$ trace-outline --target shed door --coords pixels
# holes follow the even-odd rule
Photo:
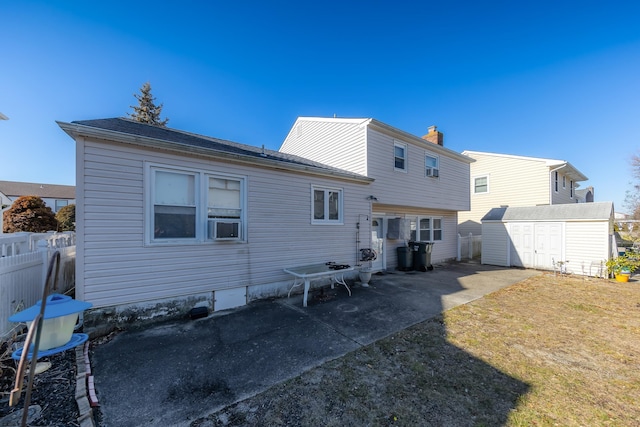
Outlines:
[[[535,223],[534,227],[535,231],[535,268],[544,269],[553,269],[553,262],[563,260],[562,253],[562,223]]]
[[[534,242],[533,223],[512,223],[510,226],[510,232],[509,232],[511,243],[510,252],[510,265],[521,267],[534,267],[534,255],[535,253]]]
[[[553,260],[557,261],[562,260],[563,248],[563,230],[562,223],[553,223],[538,222],[534,223],[510,223],[509,230],[509,235],[511,242],[510,265],[519,267],[545,269],[553,270]]]

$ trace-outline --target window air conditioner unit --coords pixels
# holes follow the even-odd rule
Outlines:
[[[208,238],[214,240],[236,240],[240,239],[241,222],[240,220],[216,219],[210,219],[208,222]]]
[[[439,170],[435,168],[427,168],[426,171],[426,176],[429,177],[438,177],[439,175]]]

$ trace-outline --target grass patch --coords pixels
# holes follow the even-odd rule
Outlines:
[[[258,395],[196,421],[191,425],[266,425],[333,426],[356,425],[383,426],[395,425],[516,426],[639,426],[640,421],[640,286],[637,282],[621,283],[606,280],[563,277],[546,274],[537,276],[468,304],[449,310],[439,317],[420,324],[321,366]]]

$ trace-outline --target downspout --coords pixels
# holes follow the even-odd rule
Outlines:
[[[552,205],[552,195],[554,191],[553,186],[553,182],[552,173],[564,168],[567,164],[565,161],[565,163],[558,167],[549,171],[550,181],[550,187],[549,200],[549,205]]]

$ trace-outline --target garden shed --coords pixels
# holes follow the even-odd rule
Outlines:
[[[611,257],[616,248],[613,229],[614,209],[612,202],[597,202],[523,207],[504,207],[491,209],[482,219],[482,264],[531,268],[547,270],[561,269],[571,274],[594,275],[601,274],[604,261]]]

